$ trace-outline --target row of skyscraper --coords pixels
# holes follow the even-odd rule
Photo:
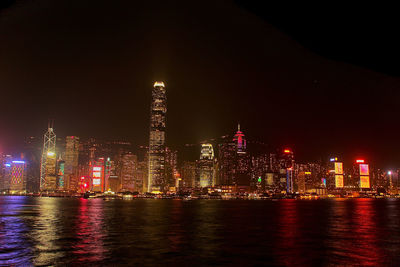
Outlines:
[[[232,193],[251,192],[270,192],[302,193],[311,192],[320,193],[362,190],[397,190],[398,178],[398,171],[384,172],[378,169],[371,169],[368,164],[359,159],[345,169],[342,162],[336,158],[316,163],[296,163],[292,149],[268,149],[261,143],[252,140],[248,142],[239,124],[236,131],[231,135],[227,135],[213,141],[198,144],[199,152],[196,160],[181,160],[178,164],[178,152],[166,146],[166,121],[167,107],[166,88],[164,82],[155,82],[152,91],[150,118],[149,141],[148,146],[133,147],[130,142],[88,139],[82,140],[76,136],[68,136],[64,138],[57,138],[53,125],[49,124],[48,129],[41,142],[33,137],[26,139],[24,152],[17,157],[0,153],[0,189],[4,192],[57,192],[82,193],[87,191],[106,192],[104,191],[121,192],[126,191],[143,193],[148,192],[152,193],[183,192],[197,190],[208,192]]]

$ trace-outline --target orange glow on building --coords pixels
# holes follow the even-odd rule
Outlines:
[[[343,175],[335,175],[335,184],[336,188],[343,188],[344,186],[344,182]]]

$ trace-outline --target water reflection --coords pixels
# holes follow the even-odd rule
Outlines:
[[[21,214],[26,203],[26,198],[18,196],[12,197],[0,197],[0,266],[17,265],[31,265],[30,256],[31,252],[31,248],[29,243],[25,236],[28,231],[28,229],[24,222],[23,218]]]
[[[83,265],[108,266],[119,265],[276,265],[282,266],[342,265],[399,265],[400,257],[400,200],[357,199],[305,201],[293,200],[269,201],[230,201],[206,200],[192,201],[170,200],[140,200],[126,201],[122,200],[106,201],[99,199],[68,199],[46,198],[0,197],[0,265],[66,265],[70,266]]]
[[[90,200],[84,199],[79,199],[79,205],[78,214],[75,221],[74,226],[76,230],[76,242],[72,246],[72,251],[74,255],[74,261],[83,263],[98,262],[102,261],[106,256],[106,250],[104,246],[104,238],[107,233],[107,227],[103,225],[104,210],[103,209],[104,201],[101,199]]]
[[[381,231],[377,228],[376,221],[376,211],[374,205],[377,202],[373,199],[357,199],[354,204],[353,219],[354,224],[351,230],[354,234],[354,242],[352,246],[352,252],[353,256],[361,266],[376,266],[382,264],[384,261],[384,254],[381,250],[378,244],[378,240],[377,236]]]
[[[279,212],[277,238],[276,242],[275,253],[277,256],[277,260],[279,265],[291,266],[298,264],[300,259],[302,259],[297,244],[299,240],[299,235],[298,211],[297,204],[298,206],[298,201],[290,199],[280,202],[278,213]]]
[[[39,214],[35,219],[32,226],[31,238],[33,239],[34,249],[34,263],[37,265],[53,265],[63,256],[64,252],[59,244],[57,244],[57,240],[64,234],[60,230],[61,219],[62,217],[60,212],[59,201],[52,198],[38,198],[37,201]]]

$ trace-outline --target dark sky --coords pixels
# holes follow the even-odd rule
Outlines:
[[[48,118],[54,118],[56,135],[74,135],[127,139],[137,144],[147,144],[150,96],[152,85],[155,80],[164,80],[168,90],[167,144],[177,147],[234,132],[238,120],[248,138],[260,140],[275,146],[291,146],[300,160],[313,160],[335,154],[351,159],[359,155],[384,166],[400,166],[399,115],[398,102],[400,91],[398,44],[393,36],[397,34],[400,23],[383,9],[369,15],[364,12],[338,7],[333,8],[318,6],[319,11],[311,11],[310,6],[278,6],[258,5],[256,1],[173,1],[151,0],[146,1],[19,0],[0,10],[0,79],[1,101],[0,124],[0,148],[9,149],[22,142],[24,136],[41,135],[46,130]]]

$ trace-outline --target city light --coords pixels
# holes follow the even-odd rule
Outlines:
[[[154,87],[165,87],[164,82],[161,82],[157,81],[154,83]]]
[[[25,161],[20,161],[16,160],[18,161],[12,161],[12,163],[19,164],[25,164]]]
[[[53,156],[56,154],[54,152],[50,151],[48,151],[47,154],[47,156]]]
[[[284,152],[285,153],[289,153],[292,152],[288,149],[285,149]]]
[[[366,161],[363,159],[358,159],[357,158],[356,163],[363,163]]]
[[[392,171],[388,171],[388,175],[392,175]]]

